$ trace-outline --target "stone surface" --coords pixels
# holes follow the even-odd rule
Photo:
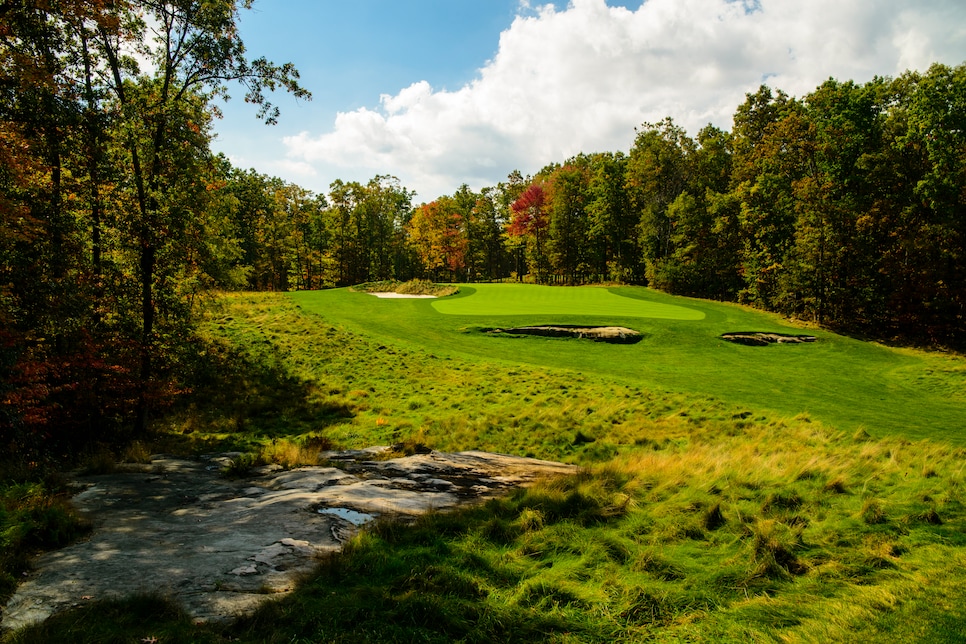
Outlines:
[[[78,477],[75,483],[83,490],[72,499],[78,511],[95,525],[88,539],[38,557],[35,569],[3,610],[1,627],[6,631],[43,620],[54,613],[93,600],[125,597],[139,592],[160,593],[179,601],[195,619],[202,621],[230,619],[251,612],[262,602],[290,591],[300,576],[313,570],[320,556],[337,551],[369,518],[405,519],[432,510],[441,510],[499,495],[512,487],[527,485],[541,477],[576,473],[575,466],[484,452],[430,453],[389,460],[372,460],[385,448],[325,453],[331,467],[305,467],[287,471],[272,467],[261,468],[243,480],[228,480],[221,474],[231,455],[191,459],[157,456],[150,465],[115,474]]]

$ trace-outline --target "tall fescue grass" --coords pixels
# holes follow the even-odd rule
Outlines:
[[[966,636],[966,450],[955,445],[840,431],[803,415],[786,419],[709,397],[662,391],[614,378],[433,354],[402,343],[393,345],[342,329],[276,295],[235,295],[223,299],[206,324],[195,401],[169,420],[168,430],[199,446],[243,446],[262,460],[297,465],[319,446],[358,447],[374,444],[426,444],[444,450],[485,449],[569,461],[583,466],[578,476],[552,480],[458,512],[425,516],[409,525],[377,521],[296,590],[235,624],[194,628],[196,641],[299,642],[955,642]],[[119,608],[95,605],[11,638],[10,642],[106,641],[102,630]],[[115,641],[133,641],[152,632],[184,634],[187,618],[161,610],[151,621],[109,630]]]

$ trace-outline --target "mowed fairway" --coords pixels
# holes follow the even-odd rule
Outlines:
[[[677,320],[701,320],[706,316],[702,311],[683,306],[651,300],[634,299],[622,296],[620,290],[592,287],[573,288],[518,284],[482,284],[462,287],[463,297],[451,297],[438,299],[432,302],[433,309],[443,314],[472,316],[552,315],[631,317]]]
[[[568,379],[570,374],[608,378],[617,383],[652,390],[706,396],[759,413],[793,417],[802,413],[847,432],[863,429],[875,436],[898,435],[966,443],[966,360],[956,356],[884,347],[819,330],[798,328],[776,316],[740,306],[671,296],[645,288],[553,287],[490,284],[462,286],[459,295],[437,300],[384,300],[344,289],[290,294],[303,310],[323,316],[325,321],[372,338],[378,343],[473,361],[546,367],[549,379]],[[526,324],[620,325],[642,332],[644,340],[634,345],[613,345],[573,339],[496,337],[480,332],[482,328]],[[737,331],[760,331],[815,334],[819,340],[812,344],[748,347],[723,341],[720,334]]]

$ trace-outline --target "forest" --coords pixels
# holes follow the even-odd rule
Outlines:
[[[275,90],[310,99],[293,66],[249,57],[237,31],[238,12],[247,2],[38,0],[0,3],[0,439],[8,455],[28,470],[65,458],[83,445],[148,433],[152,417],[178,396],[195,314],[209,293],[228,290],[279,291],[321,289],[389,279],[465,282],[513,280],[550,284],[636,284],[688,296],[738,302],[859,336],[963,351],[966,341],[966,65],[942,66],[862,83],[830,79],[800,99],[763,85],[736,108],[731,132],[709,125],[692,137],[669,117],[637,128],[628,152],[593,152],[550,163],[531,176],[514,169],[504,182],[477,190],[467,186],[423,204],[397,178],[382,174],[365,183],[334,180],[325,196],[231,163],[211,150],[221,100],[240,87],[260,119],[271,125],[280,115],[269,99]]]

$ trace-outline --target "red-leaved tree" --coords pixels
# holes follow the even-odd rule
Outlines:
[[[507,234],[514,237],[523,236],[527,239],[528,264],[534,268],[538,282],[543,281],[546,274],[546,262],[544,254],[545,239],[549,225],[549,214],[547,206],[547,193],[541,184],[534,183],[524,190],[516,201],[511,204],[511,219],[507,226]]]

